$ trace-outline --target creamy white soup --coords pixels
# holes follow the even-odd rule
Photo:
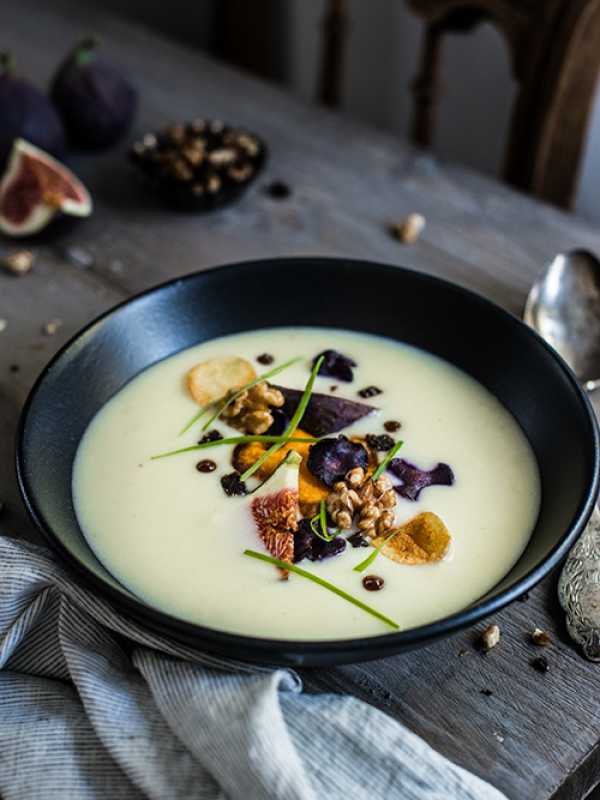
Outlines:
[[[220,479],[232,473],[232,445],[219,445],[152,460],[152,456],[195,445],[202,437],[206,415],[179,436],[180,430],[199,409],[186,385],[186,375],[197,363],[234,357],[247,360],[258,376],[297,356],[299,360],[272,378],[271,384],[304,391],[316,354],[332,349],[354,361],[349,381],[319,374],[314,380],[313,399],[323,395],[372,406],[376,409],[326,438],[363,442],[370,456],[361,493],[375,464],[388,456],[390,443],[404,442],[390,463],[415,466],[420,477],[440,463],[453,480],[410,490],[400,471],[383,470],[391,490],[392,533],[426,511],[450,534],[449,545],[430,559],[392,559],[390,547],[403,539],[391,537],[380,553],[381,537],[355,535],[363,506],[354,508],[352,526],[343,529],[328,516],[324,532],[320,524],[318,502],[303,525],[314,537],[315,552],[331,549],[323,535],[344,540],[339,553],[323,559],[302,558],[296,566],[346,592],[405,629],[434,621],[466,607],[493,587],[511,568],[526,546],[537,517],[540,499],[539,476],[532,450],[516,421],[491,393],[457,368],[423,351],[384,338],[338,330],[313,328],[277,328],[233,335],[206,342],[160,362],[136,377],[108,402],[91,422],[79,446],[73,472],[73,495],[77,517],[86,538],[98,558],[115,577],[148,604],[178,617],[217,629],[254,636],[298,640],[340,639],[378,635],[396,630],[381,619],[293,571],[285,579],[276,565],[245,555],[246,550],[270,556],[250,508],[253,500],[287,470],[288,484],[295,472],[286,464],[252,494],[259,482],[254,475],[244,483],[249,494],[228,496]],[[245,435],[222,416],[209,427],[227,438]],[[335,486],[327,486],[314,476],[327,498],[325,509],[337,508],[330,498]],[[376,556],[365,571],[353,569],[371,554]],[[196,465],[208,459],[212,472],[201,472]],[[309,436],[301,422],[296,437]],[[341,371],[348,378],[348,361]],[[220,410],[220,400],[209,411]]]

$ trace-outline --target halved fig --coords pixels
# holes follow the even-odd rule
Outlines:
[[[381,553],[393,561],[409,565],[419,565],[438,562],[447,554],[451,539],[450,533],[442,519],[433,512],[422,512],[397,528],[397,533],[384,544],[386,536],[379,537],[373,540],[372,544],[376,547],[383,545]]]
[[[90,216],[92,209],[92,200],[86,188],[70,170],[47,153],[22,139],[17,139],[14,144],[7,169],[0,183],[0,231],[11,236],[26,236],[39,232],[61,212],[68,215],[81,217]]]
[[[284,562],[292,563],[294,558],[294,534],[298,527],[299,498],[298,487],[301,456],[293,451],[289,451],[280,465],[269,479],[253,493],[251,504],[251,512],[260,538],[270,555]],[[284,580],[288,577],[288,571],[281,569],[281,575]]]
[[[362,403],[319,393],[313,393],[302,419],[302,426],[310,435],[321,437],[336,433],[376,410],[375,407]],[[283,394],[285,402],[281,410],[290,420],[293,415],[302,397],[302,391],[288,388],[277,385],[276,388]]]
[[[299,470],[299,500],[300,508],[304,516],[312,516],[317,512],[321,499],[325,499],[330,490],[307,469],[307,460],[310,444],[300,442],[290,443],[274,453],[260,466],[256,473],[256,477],[262,480],[267,480],[275,471],[287,455],[288,450],[292,450],[300,455],[302,459]],[[268,446],[260,442],[252,442],[245,445],[239,445],[233,450],[232,463],[237,472],[242,473],[258,460]],[[294,436],[300,437],[309,436],[305,431],[297,429]]]
[[[208,360],[197,364],[187,372],[187,387],[192,397],[199,405],[204,406],[212,403],[225,397],[228,393],[237,391],[256,377],[256,373],[251,363],[241,357],[222,357]]]

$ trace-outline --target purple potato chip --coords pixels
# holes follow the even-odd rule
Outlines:
[[[376,410],[373,406],[334,396],[313,392],[299,427],[304,431],[316,437],[326,436],[336,433]],[[302,396],[302,391],[288,388],[277,385],[275,387],[283,394],[285,401],[283,407],[279,410],[286,418],[291,419],[297,407]]]
[[[345,382],[352,382],[354,376],[352,369],[357,364],[352,359],[334,350],[329,349],[319,353],[314,359],[312,363],[313,368],[319,358],[322,356],[324,360],[319,368],[318,375],[332,377]]]
[[[361,467],[366,470],[368,466],[369,460],[367,450],[360,444],[351,441],[341,434],[338,438],[325,438],[310,447],[307,463],[307,467],[312,474],[328,486],[332,486],[337,482],[343,480],[348,471],[357,467]]]
[[[298,525],[298,529],[294,534],[294,555],[293,560],[296,564],[304,558],[307,558],[312,561],[318,561],[338,555],[346,549],[346,541],[340,537],[336,537],[328,542],[316,536],[311,529],[309,519],[302,519]]]
[[[289,423],[291,418],[280,409],[276,408],[272,408],[270,409],[273,420],[272,424],[266,432],[267,435],[278,436],[282,436]]]
[[[402,482],[393,486],[397,493],[406,499],[413,501],[418,500],[421,491],[428,486],[437,485],[452,486],[455,480],[453,471],[448,464],[440,462],[436,467],[429,471],[421,469],[403,459],[398,458],[392,460],[388,466],[388,470]]]

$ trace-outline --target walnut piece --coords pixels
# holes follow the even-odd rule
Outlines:
[[[3,260],[2,265],[6,271],[12,273],[13,275],[20,276],[27,274],[32,268],[34,260],[34,255],[32,251],[26,250],[20,250],[7,255]]]
[[[327,510],[334,523],[342,530],[349,530],[352,526],[355,516],[357,517],[357,528],[365,538],[369,539],[383,535],[394,526],[394,508],[396,504],[396,497],[390,481],[386,476],[382,476],[375,482],[367,478],[363,469],[358,467],[347,473],[344,480],[335,484],[326,501]]]
[[[481,643],[484,650],[488,651],[495,647],[500,642],[500,630],[498,625],[492,624],[485,629],[481,635]]]
[[[273,407],[277,408],[282,407],[285,401],[281,392],[271,386],[266,382],[262,381],[241,394],[228,406],[223,411],[222,416],[231,426],[244,431],[249,434],[262,435],[269,429],[273,422],[273,417],[270,409]]]
[[[411,213],[404,219],[397,223],[390,225],[389,229],[392,236],[404,244],[414,244],[418,239],[426,226],[426,221],[423,215],[416,213]]]

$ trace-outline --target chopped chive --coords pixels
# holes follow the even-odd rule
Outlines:
[[[242,481],[246,480],[274,453],[278,451],[293,434],[301,421],[311,396],[313,387],[316,377],[324,358],[322,355],[314,365],[300,401],[296,410],[288,426],[284,432],[283,437],[285,437],[283,442],[274,444],[263,453],[256,462],[249,467],[241,476]]]
[[[301,360],[300,356],[287,361],[267,372],[260,375],[245,385],[227,400],[213,415],[203,426],[201,430],[206,430],[220,415],[226,407],[241,395],[245,391],[257,384],[279,373],[293,364]],[[216,403],[210,403],[199,410],[177,435],[180,436],[186,432],[210,410]]]
[[[326,542],[330,542],[339,534],[339,530],[335,530],[332,534],[328,530],[326,516],[326,508],[325,501],[321,499],[319,513],[310,519],[310,528],[314,535]]]
[[[204,416],[208,411],[211,406],[209,405],[201,408],[199,410],[189,422],[182,428],[178,434],[178,438],[179,437],[189,430],[192,426]]]
[[[226,445],[234,445],[255,442],[277,443],[294,442],[305,442],[314,443],[320,440],[316,438],[310,437],[293,437],[258,435],[241,436],[224,438],[171,451],[152,456],[150,460],[155,460],[188,452],[206,449],[212,447]]]
[[[394,456],[403,445],[403,441],[401,440],[396,443],[386,455],[375,471],[372,476],[372,480],[375,481],[381,476]]]
[[[383,622],[397,631],[400,626],[394,621],[331,583],[319,577],[292,564],[273,558],[269,556],[252,550],[246,549],[244,555],[269,563],[310,580],[342,598]]]
[[[202,430],[205,430],[212,425],[227,407],[246,391],[261,382],[281,372],[293,364],[301,360],[301,357],[295,357],[263,374],[258,376],[230,397],[211,417],[202,427]]]
[[[362,572],[372,564],[380,553],[384,546],[399,532],[396,528],[389,534],[379,547],[373,549],[369,556],[354,567],[352,571]]]

